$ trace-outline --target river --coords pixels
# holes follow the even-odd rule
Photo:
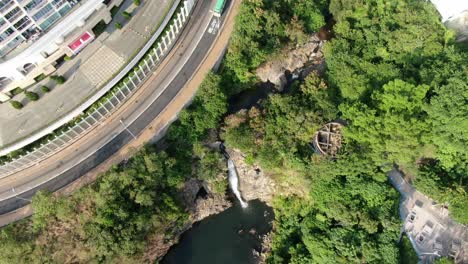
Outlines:
[[[264,203],[258,200],[248,202],[248,208],[242,208],[237,201],[234,206],[224,211],[219,214],[208,217],[197,223],[189,230],[182,235],[179,243],[173,246],[160,263],[164,264],[244,264],[257,263],[252,250],[260,250],[261,246],[261,242],[260,237],[270,231],[272,227],[271,223],[274,217],[273,210]]]

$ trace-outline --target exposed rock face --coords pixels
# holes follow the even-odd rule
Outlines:
[[[270,205],[272,201],[275,190],[275,183],[269,176],[265,175],[263,171],[257,164],[249,165],[245,162],[245,158],[242,152],[234,149],[227,150],[237,169],[238,174],[239,178],[239,188],[243,198],[247,201],[252,200],[258,199],[263,201]]]
[[[218,194],[210,190],[209,186],[205,182],[195,179],[191,179],[185,183],[183,194],[183,198],[186,205],[190,213],[190,217],[192,222],[197,222],[210,215],[219,213],[223,211],[232,205],[230,201],[227,200],[224,194]],[[206,195],[199,195],[204,192]]]
[[[262,82],[270,82],[276,85],[279,90],[283,89],[287,82],[285,72],[288,71],[292,73],[297,71],[306,69],[313,65],[321,65],[323,61],[323,54],[321,50],[324,42],[320,40],[316,34],[315,34],[310,37],[308,42],[301,46],[294,49],[287,50],[283,53],[287,55],[284,57],[269,61],[263,64],[257,69],[256,73]]]
[[[455,17],[450,19],[444,23],[446,26],[448,28],[455,31],[457,36],[456,40],[459,42],[468,42],[468,9],[459,14],[459,15]]]

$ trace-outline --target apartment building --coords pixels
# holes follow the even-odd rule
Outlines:
[[[116,5],[120,5],[123,0],[0,0],[0,103],[10,99],[10,91],[18,87],[24,88],[35,83],[34,78],[42,74],[49,74],[55,71],[55,65],[57,60],[65,55],[73,56],[94,39],[92,28],[103,19],[108,24],[111,20],[110,8]]]
[[[45,31],[49,28],[62,17],[66,15],[72,8],[74,1],[60,0],[2,0],[0,3],[0,57],[5,56],[21,43],[25,41],[31,41],[38,37],[40,33]]]

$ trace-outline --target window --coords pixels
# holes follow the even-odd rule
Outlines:
[[[51,4],[48,4],[42,8],[36,13],[33,15],[33,19],[36,21],[40,20],[41,18],[45,17],[51,13],[51,10],[53,13],[53,8]]]
[[[6,30],[1,34],[0,35],[0,42],[4,41],[6,39],[15,32],[12,28],[9,28]]]
[[[71,6],[68,4],[66,5],[64,5],[63,8],[60,9],[59,12],[61,16],[63,16],[71,10]]]
[[[40,28],[43,30],[46,30],[58,20],[62,17],[57,13],[54,13],[54,14],[47,18],[44,22],[40,24]]]
[[[31,11],[38,7],[39,6],[47,2],[44,0],[35,0],[31,1],[23,7],[28,11]]]
[[[18,7],[15,7],[15,8],[8,12],[5,16],[8,20],[12,22],[16,19],[23,15],[23,11]]]
[[[6,9],[10,7],[15,4],[13,0],[1,0],[0,3],[0,11],[3,11],[3,9]]]
[[[14,27],[19,31],[20,31],[25,28],[29,25],[31,24],[31,22],[29,18],[29,17],[26,16],[24,17],[14,24]]]

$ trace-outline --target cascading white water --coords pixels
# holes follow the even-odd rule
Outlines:
[[[299,74],[297,73],[292,73],[291,78],[293,81],[299,78]]]
[[[244,208],[246,208],[248,206],[247,202],[243,201],[238,188],[238,177],[235,166],[232,160],[230,159],[228,159],[228,172],[229,170],[228,177],[229,183],[233,192],[240,202],[241,206]]]

